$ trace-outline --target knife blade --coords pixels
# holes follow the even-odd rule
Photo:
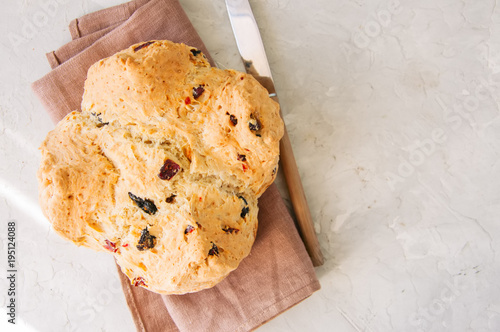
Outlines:
[[[269,91],[270,97],[279,103],[274,86],[274,83],[262,40],[259,29],[248,0],[226,0],[226,5],[230,21],[240,55],[247,73],[252,75]],[[324,261],[304,191],[287,131],[285,126],[285,132],[283,137],[280,142],[280,162],[289,192],[299,232],[314,266],[318,266],[323,265]]]

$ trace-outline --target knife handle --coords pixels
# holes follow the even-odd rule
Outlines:
[[[301,181],[288,134],[285,126],[285,131],[280,143],[280,159],[281,165],[286,181],[301,236],[307,251],[312,261],[314,266],[320,266],[324,264],[324,259],[320,247],[318,239],[316,235],[313,222]]]
[[[300,235],[303,241],[314,266],[320,266],[324,264],[324,260],[315,230],[314,225],[308,205],[300,177],[290,140],[285,125],[284,135],[280,142],[280,160],[281,168],[285,177]],[[269,77],[253,76],[274,96],[270,97],[279,104],[279,101],[276,95],[273,82]]]

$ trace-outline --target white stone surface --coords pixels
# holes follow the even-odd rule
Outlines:
[[[500,176],[500,119],[499,115],[500,69],[500,9],[494,0],[331,0],[311,1],[289,0],[251,1],[267,49],[278,92],[326,262],[317,272],[323,288],[310,298],[258,329],[263,331],[500,331]],[[67,27],[70,19],[123,1],[87,0],[28,0],[3,2],[0,17],[0,147],[3,155],[0,165],[1,266],[0,285],[0,331],[135,331],[111,257],[64,242],[50,229],[37,204],[36,172],[39,160],[37,148],[53,125],[32,93],[29,84],[49,71],[44,54],[71,40]],[[223,1],[180,0],[219,66],[241,69]],[[7,324],[6,240],[8,220],[17,221],[17,326]]]

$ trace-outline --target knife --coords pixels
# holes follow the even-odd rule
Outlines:
[[[248,0],[226,0],[226,5],[234,35],[236,40],[238,49],[247,73],[252,75],[268,90],[271,98],[279,103],[275,89],[269,65],[260,33]],[[299,232],[314,266],[321,266],[324,262],[323,257],[303,188],[288,134],[285,127],[284,135],[280,142],[280,162],[287,185],[296,219]]]

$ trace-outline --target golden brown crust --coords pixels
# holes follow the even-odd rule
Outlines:
[[[211,68],[203,55],[191,47],[166,41],[154,41],[148,44],[137,44],[95,64],[89,69],[82,105],[82,113],[74,112],[65,117],[47,137],[41,147],[42,161],[38,174],[42,209],[60,235],[79,245],[112,252],[122,269],[136,285],[164,294],[178,294],[206,289],[218,283],[248,255],[255,238],[257,227],[257,199],[274,180],[279,156],[279,140],[283,134],[283,124],[280,118],[278,105],[268,97],[267,92],[253,77],[236,71]]]

